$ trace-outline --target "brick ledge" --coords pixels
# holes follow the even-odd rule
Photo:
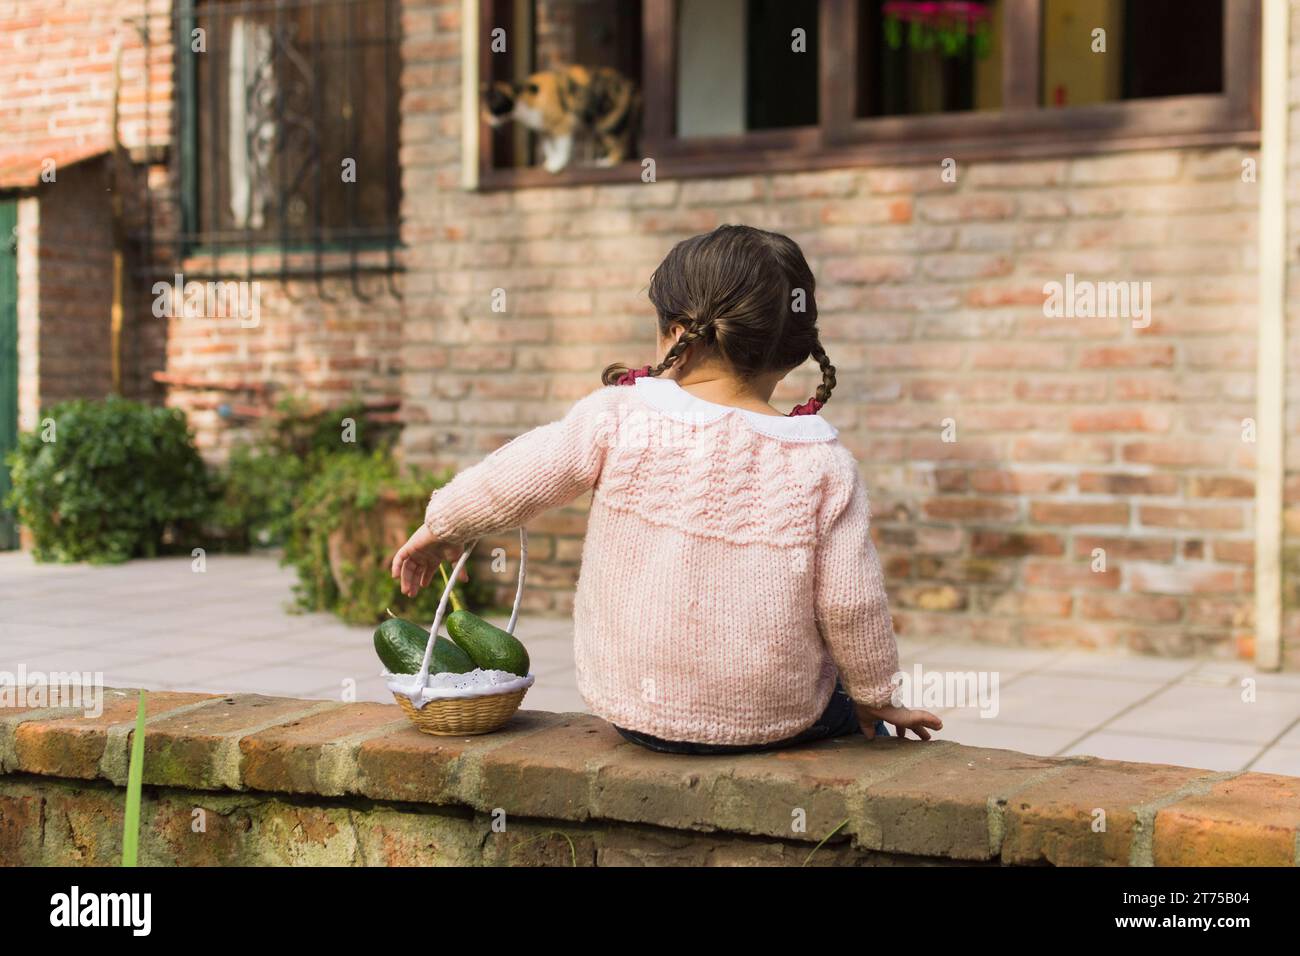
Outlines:
[[[1253,773],[1225,773],[1087,758],[1049,758],[938,741],[840,739],[792,751],[729,757],[679,757],[651,753],[624,741],[606,722],[589,715],[522,711],[498,734],[437,739],[414,731],[393,704],[347,704],[239,694],[229,696],[149,692],[144,783],[170,792],[281,795],[335,807],[370,801],[406,806],[424,804],[478,816],[578,824],[586,829],[650,827],[725,843],[741,839],[811,849],[833,832],[825,861],[879,862],[880,855],[900,861],[1088,865],[1297,865],[1300,861],[1300,778]],[[0,858],[20,859],[32,850],[22,825],[35,781],[97,781],[111,789],[123,787],[138,691],[109,688],[99,719],[53,709],[0,708]]]

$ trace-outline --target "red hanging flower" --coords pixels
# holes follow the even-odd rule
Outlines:
[[[824,407],[824,403],[813,397],[806,403],[797,406],[789,413],[787,417],[803,415],[808,415],[817,414],[822,407]]]
[[[619,376],[615,383],[617,385],[630,385],[634,383],[636,379],[650,375],[651,367],[648,365],[639,369],[631,369]]]

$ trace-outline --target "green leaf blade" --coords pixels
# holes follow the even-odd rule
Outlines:
[[[146,714],[146,693],[141,689],[139,696],[135,726],[132,738],[128,775],[124,818],[122,867],[137,867],[140,822],[144,750],[144,730]]]

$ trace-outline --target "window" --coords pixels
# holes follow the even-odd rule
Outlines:
[[[748,131],[817,125],[818,117],[818,0],[679,0],[677,30],[677,83],[680,90],[707,91],[706,95],[681,96],[677,103],[676,130],[681,137],[737,134]]]
[[[1001,105],[1002,4],[994,0],[954,5],[946,15],[941,4],[901,2],[897,0],[861,0],[858,13],[856,117],[868,117],[998,109]]]
[[[636,150],[620,168],[597,168],[577,157],[557,173],[540,168],[534,136],[498,128],[480,154],[478,185],[486,187],[569,181],[636,180],[642,157],[654,158],[660,175],[693,175],[933,159],[937,140],[966,158],[1015,158],[1204,143],[1258,143],[1258,0],[647,0],[616,4],[615,0],[479,0],[482,78],[523,77],[545,50],[579,61],[618,63],[637,84],[641,97]],[[492,51],[485,37],[508,24],[529,64],[521,74],[514,60]],[[611,5],[636,11],[641,23],[609,27]],[[605,54],[576,40],[587,28],[612,39]],[[552,21],[566,23],[563,43],[554,42]],[[526,145],[509,152],[510,138]]]
[[[184,250],[208,253],[267,251],[353,251],[394,243],[398,227],[398,105],[399,75],[397,0],[204,0],[178,4],[179,98]]]
[[[525,86],[533,73],[554,71],[571,65],[614,70],[640,90],[642,83],[642,9],[639,0],[511,0],[495,4],[497,15],[485,24],[486,56],[485,82],[515,88]],[[543,162],[540,133],[514,121],[489,129],[482,147],[485,163],[492,168],[531,168]],[[576,166],[590,166],[596,161],[597,145],[592,138],[580,137],[574,142],[578,154],[570,161]],[[501,30],[495,39],[490,31]]]
[[[1043,10],[1043,70],[1041,103],[1045,106],[1063,107],[1121,100],[1200,94],[1215,94],[1223,92],[1223,3],[1219,0],[1045,0]],[[1093,52],[1088,58],[1071,55],[1078,48]]]

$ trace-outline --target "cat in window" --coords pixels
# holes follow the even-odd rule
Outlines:
[[[496,82],[486,92],[484,105],[485,119],[494,128],[512,120],[539,133],[544,168],[553,175],[570,165],[576,135],[593,139],[597,148],[596,167],[615,166],[631,155],[640,115],[641,97],[635,84],[616,70],[606,67],[590,68],[574,65],[538,72],[517,83]]]

